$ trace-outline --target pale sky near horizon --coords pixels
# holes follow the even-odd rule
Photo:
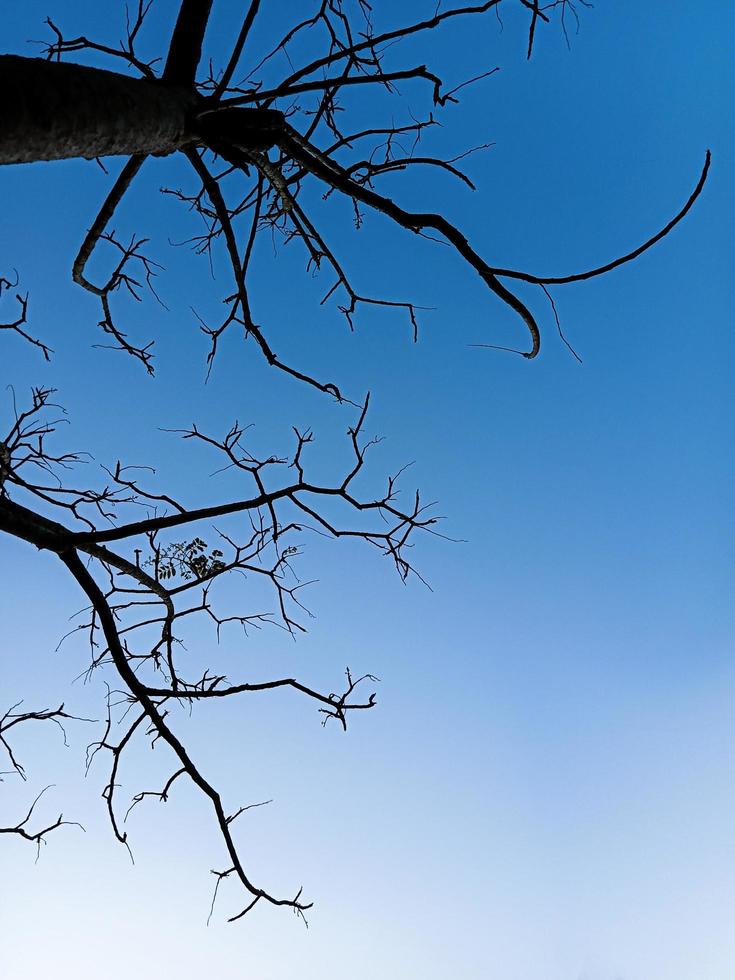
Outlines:
[[[331,691],[346,667],[379,675],[378,707],[341,730],[321,727],[313,706],[286,692],[197,712],[179,728],[232,802],[274,801],[251,813],[240,840],[255,877],[282,894],[300,887],[314,903],[308,930],[288,913],[262,907],[238,926],[224,922],[240,898],[226,890],[208,928],[211,870],[224,864],[208,812],[187,788],[130,816],[135,867],[111,834],[100,794],[107,777],[103,762],[83,777],[87,728],[69,726],[69,747],[41,726],[17,741],[30,781],[0,783],[0,824],[9,822],[44,784],[55,783],[42,813],[83,822],[51,837],[38,862],[25,842],[0,840],[0,979],[148,977],[313,980],[337,971],[353,980],[733,980],[732,910],[735,903],[735,664],[733,660],[732,244],[735,145],[731,123],[733,6],[720,0],[703,8],[678,0],[666,5],[602,1],[584,11],[568,51],[558,24],[539,30],[533,60],[525,61],[527,16],[510,1],[501,27],[494,15],[407,47],[405,61],[426,61],[454,83],[497,64],[503,69],[443,113],[435,145],[454,153],[484,141],[494,146],[466,162],[477,193],[430,174],[383,185],[408,207],[444,206],[480,252],[502,266],[560,275],[603,262],[649,236],[681,206],[696,182],[708,146],[714,157],[706,190],[684,222],[649,254],[602,279],[555,290],[565,334],[584,360],[580,366],[561,344],[545,297],[523,292],[543,322],[544,350],[536,363],[469,345],[523,343],[521,327],[446,250],[372,220],[356,235],[348,213],[326,204],[323,222],[360,282],[426,305],[418,345],[401,317],[365,312],[351,336],[333,308],[317,306],[318,290],[293,247],[262,259],[253,302],[282,351],[372,399],[367,431],[386,436],[371,464],[377,477],[413,460],[403,483],[436,500],[452,542],[420,541],[412,557],[432,588],[401,583],[371,549],[311,544],[301,564],[315,618],[295,645],[275,631],[226,641],[219,652],[233,677],[293,675]],[[168,311],[149,301],[128,320],[138,337],[156,336],[159,368],[153,381],[121,355],[94,349],[97,309],[69,283],[70,259],[112,180],[85,161],[2,168],[0,273],[16,268],[31,296],[32,327],[56,349],[52,363],[0,333],[1,418],[32,384],[53,384],[70,415],[63,447],[89,449],[100,464],[123,459],[156,465],[176,489],[201,484],[214,465],[193,460],[164,429],[199,422],[221,430],[235,417],[255,424],[254,439],[268,452],[290,447],[291,424],[314,427],[320,466],[341,458],[351,411],[268,371],[251,345],[230,342],[205,387],[205,347],[190,306],[214,310],[225,286],[209,280],[205,262],[167,244],[198,230],[184,210],[157,190],[187,179],[175,162],[149,160],[118,228],[145,233],[164,267],[157,287]],[[19,699],[100,717],[103,683],[72,684],[86,663],[83,645],[56,645],[83,601],[46,555],[5,539],[0,548],[0,710]],[[2,52],[31,53],[48,14],[70,32],[118,37],[124,5],[28,0],[4,22]],[[141,744],[122,779],[128,795],[157,784],[167,765]],[[217,0],[207,54],[219,53],[242,4]],[[156,0],[149,47],[159,51],[177,4]],[[264,3],[263,37],[298,12],[305,5]],[[404,85],[406,117],[428,107],[425,90]],[[401,20],[433,11],[433,2],[402,2]],[[397,5],[373,4],[378,25],[395,23]]]

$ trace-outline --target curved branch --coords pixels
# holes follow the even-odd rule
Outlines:
[[[454,248],[457,252],[478,274],[488,287],[522,319],[528,330],[531,338],[531,347],[529,351],[519,351],[525,358],[532,359],[536,357],[540,348],[540,332],[534,316],[521,300],[501,283],[497,277],[498,271],[489,266],[470,245],[462,233],[440,214],[409,212],[396,204],[393,200],[355,182],[344,168],[331,159],[327,159],[287,124],[280,141],[284,149],[315,175],[350,198],[361,202],[384,214],[406,229],[416,233],[428,228],[438,231]]]
[[[122,169],[85,238],[74,261],[72,269],[72,277],[75,282],[87,290],[98,295],[102,294],[100,288],[95,286],[85,278],[84,271],[86,264],[121,200],[139,171],[146,158],[145,154],[138,154],[130,157]]]
[[[494,269],[497,275],[520,280],[539,285],[560,285],[587,280],[602,275],[635,259],[668,235],[673,229],[687,214],[701,194],[708,176],[711,162],[711,151],[707,148],[704,164],[698,182],[684,205],[668,223],[654,235],[633,250],[603,265],[584,272],[558,277],[543,277],[508,269]]]
[[[124,283],[134,297],[138,298],[136,290],[138,283],[124,271],[129,261],[136,259],[143,264],[149,286],[153,288],[150,281],[153,274],[153,264],[139,250],[146,240],[132,240],[130,246],[124,248],[110,235],[105,235],[105,230],[122,198],[147,158],[146,154],[135,154],[128,159],[103,204],[92,226],[86,235],[72,266],[72,279],[87,291],[98,297],[102,305],[103,317],[99,324],[103,330],[114,338],[120,349],[130,354],[142,362],[149,374],[153,373],[150,350],[151,343],[142,348],[131,345],[113,321],[108,294]],[[119,248],[122,258],[104,285],[96,286],[84,275],[86,265],[94,249],[102,238]]]

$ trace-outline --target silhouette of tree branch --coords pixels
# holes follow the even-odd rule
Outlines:
[[[361,698],[358,691],[377,678],[368,673],[355,677],[348,668],[344,690],[326,693],[292,677],[231,683],[224,673],[205,666],[192,676],[192,656],[183,672],[175,654],[189,623],[204,617],[218,637],[223,628],[258,629],[273,624],[294,635],[304,630],[303,617],[310,615],[299,594],[308,584],[296,575],[295,564],[302,554],[301,540],[310,533],[359,539],[389,557],[403,580],[414,571],[407,552],[419,531],[435,532],[436,518],[417,493],[402,505],[396,476],[376,495],[362,495],[353,490],[378,439],[365,437],[368,399],[348,432],[349,457],[336,480],[317,484],[308,477],[306,456],[313,434],[294,429],[295,445],[289,455],[260,457],[247,446],[246,429],[235,422],[223,437],[211,436],[194,425],[178,433],[190,445],[215,453],[251,490],[239,499],[205,508],[191,508],[171,494],[149,490],[143,482],[153,471],[118,464],[102,470],[109,482],[98,488],[69,484],[70,469],[82,460],[79,453],[54,453],[49,445],[60,421],[49,390],[36,389],[26,410],[17,411],[4,440],[3,484],[0,494],[0,530],[58,556],[84,594],[89,618],[80,627],[87,635],[91,657],[89,673],[101,670],[114,678],[108,689],[107,718],[103,732],[88,748],[88,768],[101,751],[112,759],[103,795],[114,835],[129,850],[131,845],[118,806],[122,770],[130,746],[143,740],[167,745],[175,764],[161,791],[144,790],[133,794],[123,816],[149,796],[166,802],[173,783],[186,777],[208,800],[233,874],[250,897],[234,919],[261,903],[292,907],[301,916],[311,905],[297,897],[277,897],[251,880],[231,825],[244,808],[227,813],[220,791],[205,776],[178,733],[181,709],[212,699],[290,688],[316,704],[324,722],[334,718],[345,731],[351,714],[375,706],[375,692]],[[270,586],[275,607],[250,611],[220,610],[219,582],[234,573]],[[5,736],[22,721],[72,719],[62,704],[57,710],[21,713],[15,704],[0,720],[0,739],[16,772],[24,773]],[[210,524],[233,515],[246,515],[250,530],[243,534],[242,519],[230,527]],[[132,507],[149,511],[143,520],[125,521],[119,517]],[[60,513],[62,520],[51,519],[43,510]],[[208,545],[205,535],[215,534],[216,546]],[[11,831],[25,831],[29,817]],[[38,837],[61,825],[61,818]]]
[[[16,292],[15,299],[18,305],[18,313],[15,319],[5,322],[0,322],[0,330],[7,330],[19,334],[22,338],[40,349],[46,361],[50,361],[51,348],[44,343],[27,332],[24,328],[27,321],[28,297]],[[17,286],[19,281],[17,275],[12,281],[0,275],[0,301],[4,291],[14,290]]]
[[[83,826],[77,822],[64,820],[62,813],[53,822],[35,830],[31,830],[28,826],[38,803],[46,792],[52,786],[47,786],[37,795],[31,804],[24,818],[14,825],[6,827],[0,827],[0,835],[16,835],[29,842],[36,844],[36,862],[39,858],[41,845],[47,843],[46,836],[63,826],[75,826],[84,831]]]
[[[210,343],[205,369],[211,372],[224,333],[233,327],[254,342],[268,365],[357,410],[347,434],[347,459],[332,479],[313,480],[308,459],[313,433],[294,428],[290,451],[263,457],[249,446],[246,427],[236,421],[220,436],[193,425],[176,431],[190,449],[210,453],[239,482],[232,496],[197,505],[156,482],[156,471],[115,460],[92,485],[75,477],[87,454],[53,448],[64,415],[47,386],[33,389],[28,407],[15,410],[0,446],[0,531],[55,556],[84,596],[85,607],[71,632],[83,634],[89,647],[87,678],[100,671],[108,681],[103,729],[87,748],[87,768],[99,757],[110,762],[103,794],[115,838],[131,851],[124,820],[148,797],[167,803],[174,786],[190,783],[207,803],[225,859],[216,877],[210,917],[223,880],[239,881],[242,902],[229,921],[239,920],[259,904],[290,908],[302,918],[309,907],[299,890],[282,898],[253,881],[238,837],[237,817],[262,803],[226,807],[221,790],[204,774],[180,730],[201,702],[290,689],[346,731],[348,720],[376,705],[372,674],[347,672],[343,688],[329,693],[295,677],[229,679],[216,663],[178,655],[192,624],[206,624],[217,641],[225,630],[248,632],[273,626],[295,638],[310,615],[298,571],[308,536],[361,541],[389,558],[402,580],[417,576],[410,550],[419,533],[437,534],[437,517],[418,491],[404,499],[396,473],[376,488],[367,471],[366,456],[379,440],[365,436],[369,400],[351,401],[336,383],[274,351],[267,325],[252,311],[250,289],[262,237],[303,246],[308,273],[326,268],[329,279],[320,303],[334,302],[353,330],[358,309],[368,305],[393,309],[407,317],[415,341],[422,307],[408,298],[383,298],[362,287],[326,232],[319,201],[340,200],[357,233],[373,211],[394,226],[443,245],[522,323],[528,338],[522,357],[538,357],[545,323],[511,288],[515,281],[538,286],[548,299],[560,338],[569,348],[550,287],[593,279],[632,261],[669,234],[691,209],[705,186],[712,160],[708,150],[698,182],[683,207],[656,233],[636,248],[597,267],[573,275],[544,277],[490,262],[438,205],[432,210],[410,210],[401,204],[400,183],[387,195],[384,177],[404,178],[420,167],[476,188],[462,161],[493,144],[486,142],[449,154],[432,151],[431,137],[468,85],[486,84],[497,68],[445,82],[431,65],[437,28],[498,14],[501,0],[436,9],[432,17],[377,32],[366,0],[317,0],[300,21],[287,23],[263,49],[250,51],[261,0],[243,5],[238,34],[226,39],[221,57],[200,65],[213,0],[182,0],[166,51],[149,60],[139,50],[152,0],[136,0],[119,45],[64,33],[50,18],[46,60],[0,55],[0,78],[9,108],[0,133],[0,163],[122,155],[125,161],[72,262],[72,279],[102,304],[100,327],[112,345],[153,371],[152,340],[142,344],[119,327],[110,307],[117,292],[139,301],[158,271],[143,234],[121,240],[112,227],[145,160],[152,169],[174,154],[183,161],[195,187],[166,188],[203,226],[185,243],[209,259],[222,248],[228,269],[224,316],[213,326],[198,318]],[[528,17],[528,58],[544,27],[556,19],[568,43],[568,23],[580,17],[573,0],[504,0]],[[158,790],[140,789],[120,803],[131,748],[142,743],[163,748],[166,760]],[[9,737],[22,722],[82,720],[60,708],[24,713],[19,701],[0,718],[0,743],[15,774],[26,777]],[[50,355],[51,349],[26,330],[28,304],[16,278],[0,278],[0,298],[13,293],[18,307],[0,326]],[[19,822],[1,830],[39,845],[66,822],[61,817],[36,831],[33,817],[44,789]],[[108,277],[94,282],[86,269],[99,247],[115,256]],[[66,59],[77,52],[109,60],[129,74],[76,64]],[[255,584],[250,605],[233,601],[223,582]],[[406,110],[402,90],[415,90],[428,104],[417,117]],[[423,52],[404,59],[400,42],[409,41]],[[349,100],[360,93],[359,117]]]
[[[66,39],[54,22],[49,22],[55,38],[45,51],[52,60],[84,49],[125,62],[144,76],[141,86],[155,79],[161,90],[180,90],[186,110],[182,129],[160,153],[184,153],[201,187],[195,194],[173,191],[207,222],[207,233],[191,241],[197,251],[209,253],[216,241],[223,240],[231,274],[226,316],[216,328],[199,321],[211,341],[206,370],[211,371],[222,333],[234,324],[254,340],[268,364],[342,401],[339,385],[325,381],[274,353],[265,328],[253,318],[246,284],[256,238],[264,231],[304,242],[308,268],[315,270],[325,261],[336,274],[336,282],[325,292],[323,303],[342,287],[348,299],[338,305],[352,329],[356,309],[363,303],[406,310],[416,339],[419,305],[403,300],[373,298],[349,283],[342,263],[325,242],[314,217],[309,215],[300,194],[308,176],[316,180],[327,196],[336,190],[350,202],[358,229],[362,223],[361,205],[377,211],[399,226],[425,237],[435,232],[480,277],[489,290],[519,318],[530,336],[527,349],[518,352],[532,360],[540,352],[542,330],[535,314],[507,284],[510,279],[548,286],[584,281],[622,266],[665,237],[687,212],[702,189],[709,167],[709,151],[700,181],[687,204],[661,231],[632,251],[588,272],[569,276],[541,277],[487,261],[443,213],[407,211],[395,197],[379,193],[373,184],[382,174],[409,172],[415,165],[442,169],[473,187],[473,181],[454,165],[464,153],[445,158],[435,154],[393,153],[393,142],[412,129],[417,136],[434,122],[369,126],[351,136],[343,127],[340,100],[356,86],[400,97],[398,82],[430,81],[434,108],[446,111],[466,85],[489,77],[495,68],[447,88],[426,63],[411,67],[401,64],[400,41],[419,41],[453,20],[481,18],[499,9],[501,0],[457,6],[421,20],[378,32],[373,26],[370,6],[358,2],[354,11],[346,0],[320,0],[313,14],[291,26],[263,57],[251,52],[244,80],[234,83],[261,4],[250,0],[221,72],[198,79],[203,41],[213,0],[182,0],[160,78],[135,52],[151,3],[139,0],[119,48],[82,37]],[[142,250],[146,238],[136,235],[124,246],[106,229],[147,154],[135,153],[127,162],[85,238],[73,266],[73,279],[100,299],[104,313],[99,324],[116,349],[124,350],[153,372],[152,344],[137,344],[115,325],[110,309],[110,295],[118,289],[138,300],[142,283],[150,286],[157,267]],[[529,15],[528,56],[532,53],[540,24],[548,25],[556,14],[566,37],[568,16],[578,20],[577,6],[569,0],[555,0],[543,5],[533,0],[518,0]],[[105,284],[93,285],[83,271],[92,251],[101,241],[113,246],[121,256]],[[375,140],[386,136],[385,159],[376,159],[377,146],[366,156],[342,160],[358,141]],[[317,31],[326,50],[316,58],[305,38]],[[277,55],[288,55],[290,70],[283,76],[276,67]],[[228,162],[227,173],[215,175],[212,156]],[[19,320],[3,325],[22,333],[25,308]],[[250,223],[244,236],[237,225],[247,217]],[[239,197],[233,200],[230,189],[240,186]],[[142,276],[128,271],[137,262]]]

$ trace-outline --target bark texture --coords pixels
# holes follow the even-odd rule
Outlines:
[[[25,163],[79,157],[90,158],[114,155],[152,154],[163,155],[174,152],[195,140],[190,129],[190,120],[196,97],[191,89],[131,77],[100,69],[59,62],[0,55],[0,164]]]

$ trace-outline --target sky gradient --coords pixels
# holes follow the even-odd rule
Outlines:
[[[251,814],[240,840],[256,879],[288,894],[301,884],[314,904],[308,931],[288,914],[262,907],[238,926],[224,923],[228,895],[206,928],[212,877],[223,860],[205,808],[186,787],[130,818],[135,867],[112,836],[99,795],[107,777],[103,764],[82,778],[87,729],[71,726],[66,750],[53,730],[38,728],[17,741],[30,782],[0,784],[0,819],[6,824],[45,783],[56,784],[43,813],[81,820],[87,830],[55,833],[35,866],[31,848],[13,840],[0,848],[0,975],[10,979],[163,976],[315,980],[337,970],[355,980],[414,977],[424,980],[730,980],[735,973],[732,914],[735,897],[735,665],[733,661],[732,234],[734,211],[731,44],[735,15],[729,3],[653,5],[621,0],[586,10],[568,51],[558,25],[539,32],[533,60],[525,61],[527,19],[520,10],[433,36],[423,54],[449,83],[498,64],[503,69],[444,113],[432,147],[459,151],[483,141],[495,145],[466,164],[477,193],[433,175],[387,179],[383,188],[410,208],[442,205],[482,254],[497,264],[554,275],[596,265],[636,245],[668,220],[694,187],[708,146],[714,156],[707,188],[684,224],[637,262],[591,283],[559,287],[554,294],[566,334],[584,362],[579,365],[559,340],[544,295],[524,291],[545,326],[543,355],[535,362],[470,345],[525,342],[515,321],[446,250],[372,220],[357,235],[345,211],[326,201],[322,222],[360,282],[425,305],[418,345],[401,317],[365,312],[351,335],[334,310],[316,305],[320,290],[294,246],[260,260],[253,304],[279,349],[355,394],[372,391],[368,432],[386,436],[371,464],[377,478],[412,460],[403,483],[438,501],[445,532],[460,542],[417,541],[414,560],[432,588],[402,583],[371,550],[314,542],[301,564],[315,618],[295,645],[276,631],[226,640],[219,653],[232,677],[293,675],[330,691],[346,667],[380,676],[378,708],[341,730],[321,727],[314,707],[284,692],[200,711],[179,729],[233,802],[275,801]],[[195,222],[158,189],[186,178],[176,162],[148,160],[117,228],[146,234],[165,269],[157,287],[168,311],[149,301],[126,318],[139,337],[156,335],[157,378],[119,354],[94,349],[97,309],[69,281],[69,264],[111,181],[94,164],[81,161],[3,168],[0,272],[16,267],[30,296],[32,325],[56,350],[50,366],[12,337],[0,337],[2,385],[53,384],[70,416],[64,447],[87,449],[108,466],[118,459],[155,465],[170,487],[189,487],[194,499],[220,498],[210,458],[192,456],[164,429],[199,422],[221,432],[234,417],[255,424],[253,439],[266,452],[290,448],[291,424],[315,428],[315,463],[326,471],[347,457],[344,433],[355,413],[268,371],[253,347],[231,338],[205,386],[205,344],[190,308],[213,312],[224,289],[224,266],[212,283],[204,261],[166,243],[191,237]],[[99,718],[102,681],[70,685],[86,664],[83,644],[55,647],[82,599],[46,555],[5,539],[0,549],[1,709],[23,696],[31,708],[58,704]],[[3,51],[25,54],[49,13],[73,33],[118,35],[95,4],[28,1],[4,26]],[[129,793],[156,785],[163,770],[142,747],[123,780]],[[240,4],[216,1],[208,54],[233,31]],[[176,5],[160,0],[150,30],[151,51],[167,35]],[[263,38],[303,7],[264,4]],[[425,90],[406,85],[406,106],[417,113],[427,106]],[[403,20],[434,8],[413,0],[400,6]],[[376,5],[377,24],[394,22]]]

